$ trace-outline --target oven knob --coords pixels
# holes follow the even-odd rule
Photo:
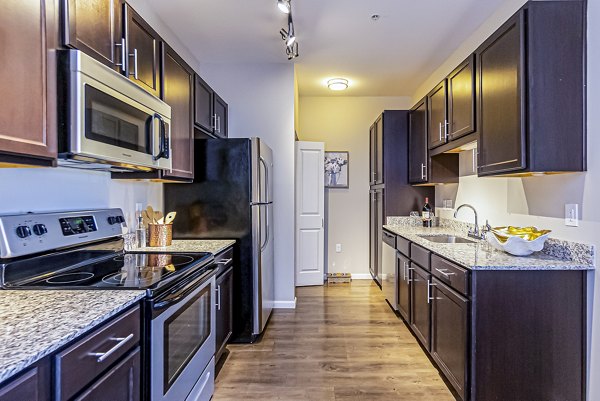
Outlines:
[[[108,223],[111,225],[117,224],[117,218],[114,216],[109,216],[108,219]]]
[[[16,229],[16,233],[19,238],[26,238],[30,236],[31,236],[31,229],[27,226],[18,226]]]
[[[33,231],[36,235],[40,236],[45,234],[48,232],[46,226],[43,224],[35,224],[33,227]]]
[[[119,215],[120,216],[116,216],[116,219],[117,223],[124,223],[125,220],[124,217]]]

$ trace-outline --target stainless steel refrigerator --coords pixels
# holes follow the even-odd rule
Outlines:
[[[194,182],[190,184],[164,184],[164,206],[166,211],[177,211],[177,217],[174,222],[173,233],[175,239],[235,239],[234,292],[232,342],[254,342],[264,330],[273,308],[274,298],[274,258],[273,201],[272,181],[273,177],[273,152],[260,138],[226,139],[195,139]]]

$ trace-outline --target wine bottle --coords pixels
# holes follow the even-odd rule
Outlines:
[[[423,227],[431,227],[432,225],[432,219],[431,217],[432,209],[429,203],[429,199],[427,196],[425,199],[425,203],[422,210],[422,215]]]

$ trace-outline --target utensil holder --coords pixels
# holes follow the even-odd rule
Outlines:
[[[148,224],[148,245],[151,247],[163,247],[171,245],[172,241],[172,224]]]

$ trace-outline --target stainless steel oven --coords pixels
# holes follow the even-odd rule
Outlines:
[[[100,169],[129,170],[171,169],[170,144],[171,109],[167,104],[138,86],[130,80],[80,51],[74,50],[59,51],[59,79],[61,83],[59,93],[59,164],[74,167]]]
[[[165,294],[149,301],[151,314],[150,329],[150,400],[155,401],[208,401],[214,390],[215,319],[215,276],[206,281],[206,276],[213,273],[206,272],[175,287]]]

